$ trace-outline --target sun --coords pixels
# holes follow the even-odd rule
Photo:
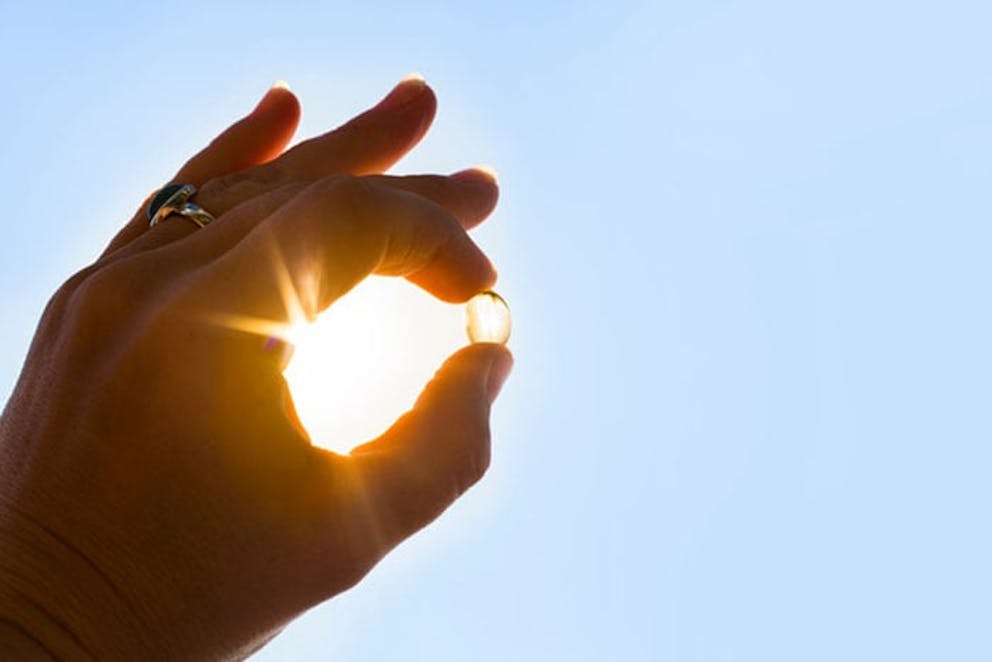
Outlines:
[[[298,323],[287,334],[295,346],[295,352],[284,372],[300,419],[315,445],[342,453],[381,434],[414,403],[418,394],[447,356],[466,343],[464,306],[443,303],[403,279],[371,276],[338,300],[312,323]]]

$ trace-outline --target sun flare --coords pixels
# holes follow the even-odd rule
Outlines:
[[[412,406],[421,390],[447,356],[466,343],[463,306],[443,303],[402,279],[372,276],[364,281],[336,302],[312,323],[298,323],[287,334],[296,347],[293,357],[284,372],[298,413],[314,444],[342,453],[384,432],[401,414]]]

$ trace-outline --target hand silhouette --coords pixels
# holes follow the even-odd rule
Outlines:
[[[300,612],[354,585],[391,548],[428,523],[484,474],[489,460],[488,410],[513,362],[505,347],[473,344],[451,356],[410,410],[387,433],[343,456],[313,446],[296,418],[282,373],[283,353],[233,319],[274,330],[320,311],[371,273],[404,276],[444,300],[463,301],[495,282],[493,266],[465,232],[490,214],[499,192],[492,176],[473,168],[453,175],[387,176],[381,174],[419,141],[433,118],[436,100],[425,82],[405,79],[378,105],[335,130],[283,152],[297,125],[300,105],[288,89],[273,88],[252,113],[228,129],[181,169],[173,180],[199,186],[195,201],[218,218],[203,229],[175,214],[150,229],[142,207],[95,263],[72,277],[49,302],[0,426],[0,654],[78,659],[192,659],[241,657],[260,647]]]

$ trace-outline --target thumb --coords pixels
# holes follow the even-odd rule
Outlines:
[[[490,462],[490,408],[512,367],[512,355],[503,345],[480,342],[463,348],[448,359],[422,393],[414,407],[381,437],[352,451],[351,458],[356,477],[362,485],[378,530],[386,547],[391,547],[432,521],[463,493],[483,476]]]

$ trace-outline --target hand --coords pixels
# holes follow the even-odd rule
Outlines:
[[[354,585],[392,547],[431,521],[483,474],[489,461],[488,410],[511,366],[510,354],[500,345],[468,346],[447,360],[414,406],[388,432],[344,457],[312,446],[296,417],[282,372],[282,354],[232,320],[249,320],[274,329],[320,311],[371,273],[402,275],[447,301],[462,301],[493,283],[496,271],[464,231],[485,218],[497,202],[495,180],[477,169],[446,176],[393,177],[380,175],[423,137],[435,112],[434,93],[420,80],[402,82],[377,106],[330,133],[282,152],[295,130],[300,108],[290,91],[274,87],[251,114],[227,130],[179,171],[174,180],[202,187],[194,200],[218,218],[203,229],[176,215],[149,229],[142,209],[117,235],[97,262],[74,276],[56,293],[44,314],[22,373],[0,423],[0,625],[0,651],[46,652],[63,659],[213,659],[245,656],[271,638],[298,613]]]

